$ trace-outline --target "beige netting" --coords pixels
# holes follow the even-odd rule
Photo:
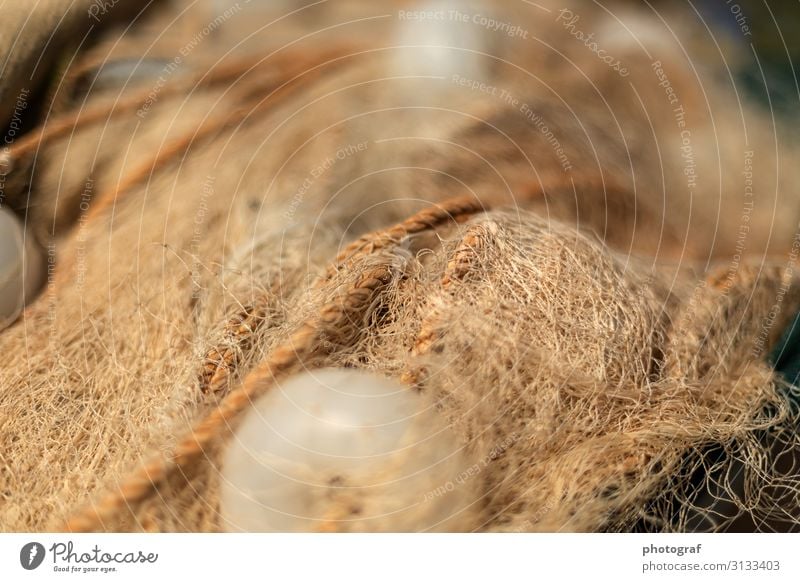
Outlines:
[[[280,36],[254,35],[236,57],[227,53],[241,38],[201,42],[155,95],[148,79],[88,92],[85,103],[49,120],[9,150],[8,200],[23,211],[50,257],[48,285],[18,323],[0,334],[0,527],[5,530],[91,530],[214,531],[226,528],[219,515],[220,454],[254,399],[290,375],[314,367],[355,367],[400,379],[439,409],[466,450],[470,483],[480,494],[462,528],[481,531],[790,529],[798,524],[798,478],[794,460],[800,412],[765,357],[800,306],[792,243],[794,198],[785,195],[775,173],[757,173],[762,199],[749,216],[748,260],[736,246],[743,207],[739,198],[743,144],[756,151],[762,168],[781,164],[780,180],[795,180],[798,171],[776,157],[768,130],[756,111],[746,140],[739,127],[716,127],[702,100],[709,98],[717,112],[734,106],[730,94],[697,88],[682,63],[663,60],[691,118],[699,174],[714,177],[704,194],[687,193],[680,133],[648,60],[626,47],[635,92],[621,91],[618,78],[557,28],[539,32],[582,66],[575,70],[548,66],[540,51],[517,52],[511,38],[484,57],[488,76],[545,118],[559,140],[559,148],[519,106],[444,79],[430,91],[417,80],[391,77],[396,55],[379,42],[390,24],[370,21],[358,25],[360,45],[346,27],[283,48]],[[193,33],[162,36],[153,26],[96,47],[81,70],[134,55],[163,60],[191,41]],[[509,2],[507,18],[537,25],[525,8]],[[288,21],[285,32],[316,23]],[[202,23],[207,16],[190,13],[182,18]]]

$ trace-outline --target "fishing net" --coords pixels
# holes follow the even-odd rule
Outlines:
[[[249,20],[244,8],[214,14],[166,10],[136,28],[109,35],[60,74],[42,122],[3,151],[5,203],[19,212],[44,250],[47,284],[17,322],[0,334],[0,526],[5,530],[139,531],[218,531],[230,528],[219,510],[225,451],[254,402],[300,373],[327,368],[362,370],[401,382],[441,416],[458,445],[462,464],[432,485],[445,496],[468,489],[474,500],[448,528],[466,531],[666,531],[793,530],[800,519],[797,389],[776,371],[768,354],[790,350],[786,333],[800,308],[793,217],[796,171],[776,152],[763,112],[746,108],[750,126],[718,125],[713,115],[735,107],[735,98],[721,86],[701,87],[683,61],[648,57],[613,30],[600,37],[625,60],[630,75],[623,80],[564,28],[554,7],[541,27],[532,6],[504,2],[496,21],[522,23],[543,44],[560,47],[576,67],[557,67],[523,37],[487,31],[490,51],[473,58],[481,79],[455,75],[422,79],[403,74],[410,58],[379,40],[404,23],[381,17],[380,9],[342,2],[340,27],[327,30],[324,6],[246,34],[228,22]],[[354,518],[332,524],[337,532],[392,529],[379,521]],[[751,176],[758,200],[742,197],[748,160],[762,169]],[[677,116],[656,70],[662,70],[686,112]],[[420,497],[406,524],[438,501]],[[292,43],[298,29],[318,32]]]

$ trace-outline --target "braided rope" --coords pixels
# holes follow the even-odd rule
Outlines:
[[[490,244],[490,237],[484,224],[477,224],[468,228],[452,255],[440,280],[440,284],[443,291],[447,292],[454,282],[462,280],[467,273],[471,272],[473,267],[479,256],[478,252]],[[412,350],[412,356],[422,356],[429,353],[435,342],[439,337],[438,330],[442,321],[441,313],[434,312],[422,321],[415,344]],[[400,379],[404,383],[411,386],[421,387],[428,375],[428,369],[424,366],[415,366],[403,373]]]
[[[269,305],[268,298],[259,299],[256,303],[249,305],[238,311],[228,320],[223,329],[223,338],[222,342],[208,349],[204,355],[198,380],[201,392],[205,394],[214,394],[219,395],[224,393],[231,375],[242,359],[242,352],[249,350],[253,344],[254,336],[267,320]]]

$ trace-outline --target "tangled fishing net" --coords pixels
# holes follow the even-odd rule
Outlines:
[[[701,188],[688,188],[682,131],[651,63],[634,47],[604,37],[627,64],[634,92],[558,23],[537,32],[579,64],[573,69],[550,66],[544,51],[521,52],[510,35],[475,62],[492,87],[503,87],[512,100],[450,79],[407,79],[396,51],[379,43],[388,23],[358,23],[358,44],[347,27],[289,44],[282,37],[316,25],[311,11],[257,36],[218,37],[195,44],[156,92],[151,76],[138,77],[126,68],[134,57],[161,72],[197,33],[163,35],[156,23],[104,40],[67,68],[53,92],[47,117],[4,152],[6,203],[27,216],[27,228],[44,249],[49,282],[16,323],[0,334],[0,526],[3,530],[212,531],[234,529],[220,510],[227,447],[256,401],[303,373],[331,368],[358,370],[400,382],[446,425],[459,456],[408,507],[401,528],[414,530],[443,498],[464,497],[445,529],[464,531],[787,531],[800,525],[800,390],[776,370],[800,306],[793,218],[797,172],[772,150],[761,112],[748,109],[749,131],[715,125],[711,111],[729,111],[735,101],[723,90],[700,90],[680,62],[660,61],[687,114]],[[758,172],[756,189],[765,194],[747,214],[747,253],[737,246],[742,220],[742,164],[751,149],[760,168],[779,163],[782,172]],[[398,523],[355,514],[326,525],[326,531],[384,531]],[[499,19],[535,26],[531,7],[509,1]],[[194,31],[207,17],[189,11],[178,20]],[[343,2],[343,14],[368,16],[378,10]],[[379,514],[382,500],[368,497]]]

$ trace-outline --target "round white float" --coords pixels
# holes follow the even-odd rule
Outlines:
[[[341,531],[457,531],[469,528],[469,514],[474,511],[474,482],[456,482],[465,465],[460,447],[449,428],[420,394],[388,378],[357,370],[325,369],[296,375],[261,398],[244,419],[225,452],[222,466],[221,512],[226,528],[232,531],[266,532]]]

